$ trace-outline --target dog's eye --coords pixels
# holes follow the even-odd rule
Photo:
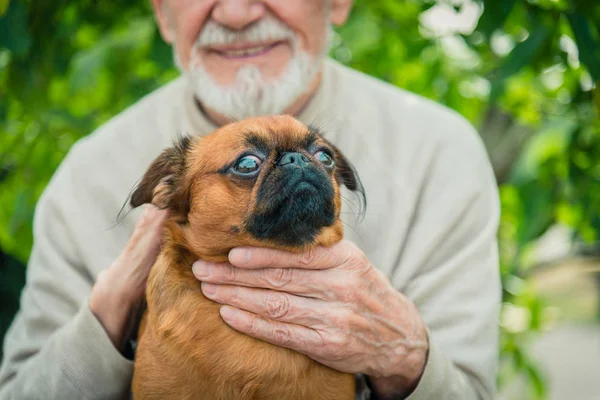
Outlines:
[[[233,168],[237,173],[244,175],[249,175],[255,173],[259,169],[262,162],[260,158],[252,155],[247,155],[238,160],[238,161]]]
[[[319,152],[315,153],[315,158],[320,162],[326,167],[331,168],[333,167],[335,163],[333,159],[329,154],[324,151],[317,151]]]

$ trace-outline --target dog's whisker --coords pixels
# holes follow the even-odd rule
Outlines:
[[[339,196],[343,199],[341,200],[345,201],[349,206],[353,207],[356,212],[358,212],[360,211],[360,207],[358,206],[348,198],[342,195]]]
[[[355,211],[357,214],[357,221],[361,219],[363,219],[366,214],[366,206],[362,201],[361,204],[357,206],[354,202],[347,197],[341,194],[340,195],[340,196],[343,202],[344,202],[349,205],[348,206],[352,208],[353,205]]]
[[[362,207],[358,206],[348,198],[342,195],[341,196],[342,201],[346,203],[356,215],[357,216],[357,220],[361,218],[361,216],[364,216],[365,212],[365,211]]]
[[[360,239],[360,240],[364,240],[364,238],[353,226],[346,222],[342,221],[341,220],[342,224],[343,224],[348,227],[354,232],[355,232]]]

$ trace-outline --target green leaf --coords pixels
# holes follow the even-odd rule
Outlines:
[[[7,12],[0,19],[0,48],[5,48],[17,55],[22,56],[28,52],[32,44],[32,39],[27,24],[27,17],[24,2],[16,1],[12,1],[9,5]]]
[[[422,7],[421,11],[424,12],[438,5],[436,0],[430,0],[424,2],[421,7]]]
[[[0,165],[0,184],[5,180],[8,178],[12,171],[13,167],[9,165]]]
[[[351,43],[350,48],[354,56],[360,56],[369,52],[378,45],[382,39],[381,27],[377,24],[377,18],[371,12],[365,12],[355,17],[340,29],[340,33],[345,43]]]
[[[525,370],[531,383],[537,398],[545,398],[546,394],[546,386],[541,374],[532,362],[528,362],[526,366],[525,365]]]
[[[7,12],[9,4],[10,4],[10,0],[0,0],[0,16],[2,16]]]
[[[487,38],[497,29],[502,27],[515,4],[517,0],[483,0],[484,11],[479,20],[476,29],[476,31],[483,33]]]
[[[518,72],[524,67],[530,64],[536,57],[540,49],[542,48],[549,36],[549,30],[544,24],[540,23],[534,30],[526,40],[516,45],[506,58],[500,67],[495,73],[492,82],[492,87],[490,97],[491,101],[494,101],[503,93],[505,80]]]
[[[600,81],[600,40],[594,37],[591,25],[585,16],[576,12],[575,13],[571,12],[566,14],[568,20],[571,26],[579,52],[579,60],[585,65],[594,81],[596,82]]]
[[[550,120],[535,133],[525,144],[517,161],[514,165],[511,175],[511,182],[518,184],[523,184],[540,179],[540,170],[547,161],[553,158],[560,157],[564,155],[568,149],[569,143],[577,128],[577,121],[572,118],[564,116],[562,118]]]
[[[8,226],[8,230],[10,234],[14,234],[18,230],[30,222],[33,214],[33,210],[31,208],[32,199],[33,195],[33,188],[27,186],[22,192],[18,193],[16,200],[14,205],[12,218],[10,220]]]
[[[173,58],[173,54],[171,46],[164,42],[157,29],[153,36],[151,44],[150,55],[150,59],[156,63],[158,67],[165,70],[171,68],[174,64]]]
[[[71,66],[71,72],[69,78],[69,83],[71,91],[78,91],[85,87],[91,87],[97,84],[98,77],[101,71],[106,65],[108,57],[112,49],[109,41],[105,40],[87,50],[76,53],[73,58]]]
[[[550,190],[544,190],[534,183],[530,183],[520,189],[523,196],[523,213],[520,228],[518,234],[518,243],[522,248],[528,243],[542,235],[552,224],[554,220],[554,209],[553,205],[554,201],[553,195]]]

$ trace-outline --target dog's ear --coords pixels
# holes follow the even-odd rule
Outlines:
[[[133,208],[141,206],[142,204],[151,203],[159,208],[172,210],[180,214],[186,219],[189,209],[189,194],[187,185],[182,181],[185,172],[187,155],[193,140],[189,137],[181,137],[176,144],[171,147],[164,150],[151,164],[146,171],[141,181],[132,194],[130,200],[130,204]]]
[[[315,128],[311,128],[311,131],[317,134],[333,151],[336,165],[335,169],[336,179],[338,180],[338,184],[344,184],[349,190],[362,192],[363,190],[362,184],[356,170],[339,149],[334,145],[323,137],[319,130]]]
[[[361,214],[366,208],[366,196],[365,191],[357,171],[338,148],[327,140],[323,139],[331,148],[333,150],[335,162],[335,173],[338,184],[346,186],[350,190],[356,193],[360,198],[362,207]]]
[[[354,191],[361,191],[362,185],[359,176],[355,169],[339,149],[335,146],[330,144],[334,152],[334,156],[336,165],[335,168],[336,177],[339,183],[345,185],[349,190]]]

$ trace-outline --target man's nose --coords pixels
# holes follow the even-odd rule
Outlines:
[[[241,30],[255,22],[264,16],[265,12],[265,7],[262,1],[250,0],[218,0],[212,13],[212,18],[215,22],[234,30]]]

